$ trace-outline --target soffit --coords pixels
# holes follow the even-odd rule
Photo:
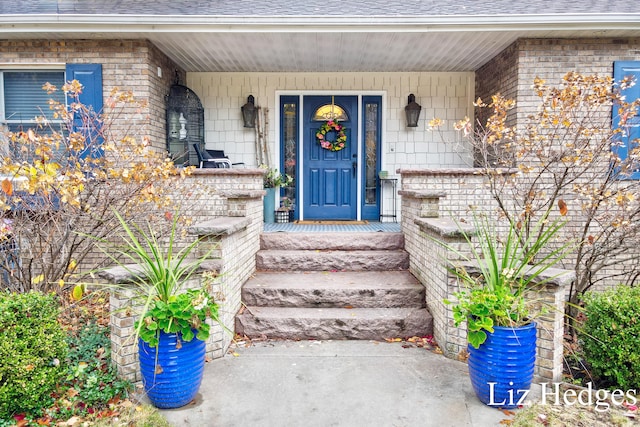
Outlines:
[[[559,37],[550,32],[518,32],[490,31],[472,32],[463,31],[459,32],[393,33],[329,33],[315,32],[293,33],[273,33],[181,34],[148,34],[148,38],[179,65],[189,72],[207,71],[220,72],[399,72],[422,71],[472,71],[477,69],[519,38],[524,37]],[[594,37],[594,32],[564,32],[561,37]],[[606,35],[610,37],[626,37],[628,32],[610,32]],[[640,29],[635,34],[640,37]]]
[[[187,72],[399,72],[422,71],[474,71],[519,38],[640,38],[640,14],[619,14],[604,17],[595,15],[497,16],[403,17],[335,17],[331,25],[312,17],[129,16],[71,15],[23,15],[10,17],[0,14],[0,38],[19,39],[84,39],[148,39]]]

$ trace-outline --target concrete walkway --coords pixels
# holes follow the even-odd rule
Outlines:
[[[483,405],[475,396],[468,377],[466,364],[452,360],[418,347],[405,348],[399,343],[364,341],[268,341],[234,349],[235,354],[207,363],[199,396],[194,403],[180,409],[160,411],[173,426],[250,427],[318,427],[341,426],[347,427],[474,426],[484,427],[495,426],[508,417],[500,411]]]

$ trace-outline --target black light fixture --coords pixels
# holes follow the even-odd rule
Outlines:
[[[257,110],[254,104],[255,98],[250,94],[247,99],[247,103],[242,106],[241,109],[244,125],[245,128],[254,128],[255,126],[256,112]]]
[[[415,102],[415,97],[413,93],[408,96],[408,103],[405,108],[407,127],[417,127],[420,114],[421,110],[421,106]]]

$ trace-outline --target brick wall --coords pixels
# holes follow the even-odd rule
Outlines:
[[[492,93],[499,92],[511,98],[517,98],[517,105],[515,113],[515,120],[508,123],[523,129],[526,123],[527,116],[538,111],[540,98],[533,93],[532,86],[535,77],[543,78],[549,85],[556,86],[562,82],[562,78],[569,70],[585,74],[593,74],[612,76],[614,61],[640,60],[640,38],[575,38],[573,39],[520,39],[479,69],[476,73],[476,95],[487,99]],[[570,220],[565,232],[570,236],[572,227],[579,231],[582,224],[580,200],[571,194],[563,197],[569,206]],[[615,267],[599,272],[594,279],[603,281],[597,286],[602,287],[618,284],[621,277],[609,278],[623,271],[622,263]],[[608,161],[592,173],[596,176],[606,174],[609,166]],[[611,119],[611,107],[604,107],[601,116],[605,122]],[[582,182],[588,182],[593,176],[584,175]],[[564,265],[571,266],[571,260],[567,259]]]
[[[190,219],[191,224],[179,241],[179,245],[188,244],[198,237],[201,241],[195,251],[201,256],[207,254],[210,260],[205,267],[214,273],[215,280],[207,282],[213,284],[213,293],[220,306],[219,312],[222,324],[212,324],[211,335],[207,343],[207,356],[211,358],[222,357],[230,345],[235,329],[235,316],[241,306],[241,287],[255,271],[255,255],[259,248],[259,238],[263,228],[262,216],[263,178],[264,171],[259,169],[202,169],[187,177],[183,183],[190,191],[186,194],[178,191],[177,197],[188,197],[190,208],[181,214]],[[141,381],[137,360],[137,343],[133,341],[133,325],[139,308],[131,298],[132,294],[125,284],[113,290],[110,300],[111,306],[111,321],[112,359],[121,375],[133,381]],[[195,276],[186,286],[191,287],[203,286],[209,273]],[[115,283],[114,277],[107,275]]]
[[[465,326],[455,327],[452,307],[443,303],[445,299],[454,299],[453,295],[459,288],[457,279],[447,269],[449,262],[463,259],[462,253],[472,259],[468,245],[460,229],[469,235],[473,233],[468,206],[474,205],[486,212],[491,208],[491,203],[483,177],[470,168],[446,171],[428,170],[413,170],[401,171],[402,181],[402,230],[405,236],[405,249],[410,253],[410,271],[426,286],[426,302],[434,322],[434,337],[447,357],[456,358],[467,349],[466,331]],[[574,272],[555,270],[544,273],[553,278],[543,286],[536,286],[532,299],[550,309],[546,314],[537,318],[537,340],[536,381],[560,381],[562,373],[564,302],[565,289],[572,280]],[[445,212],[457,212],[450,216]],[[469,196],[464,197],[462,191]]]
[[[640,60],[640,38],[579,38],[572,39],[520,39],[511,45],[476,71],[476,96],[489,100],[490,96],[498,92],[508,98],[517,99],[517,121],[520,125],[527,116],[536,110],[538,99],[531,90],[534,78],[541,77],[551,84],[558,84],[567,72],[574,71],[586,74],[613,75],[613,61],[632,60]]]
[[[586,74],[613,75],[613,62],[623,60],[640,60],[640,38],[619,39],[609,38],[601,39],[524,39],[519,41],[517,50],[518,62],[518,78],[517,89],[519,106],[518,113],[518,124],[523,123],[527,115],[534,111],[538,104],[538,99],[533,93],[531,86],[535,77],[543,78],[550,84],[557,84],[568,71],[575,71]]]
[[[48,64],[54,69],[64,70],[66,63],[102,63],[103,77],[103,94],[106,99],[112,89],[132,90],[137,99],[148,101],[148,109],[142,112],[142,117],[146,116],[148,121],[147,130],[152,139],[152,146],[165,150],[166,143],[165,126],[165,97],[176,78],[175,74],[177,70],[183,84],[185,79],[185,73],[177,67],[175,63],[149,42],[144,40],[0,40],[0,69],[5,67],[30,69]],[[160,67],[162,76],[157,75]]]
[[[220,329],[221,350],[212,356],[221,357],[230,344],[235,330],[235,316],[241,307],[241,287],[256,270],[255,255],[259,248],[260,235],[263,229],[263,217],[262,200],[264,194],[263,183],[263,170],[257,169],[206,169],[196,170],[194,175],[188,178],[192,187],[211,188],[203,194],[211,194],[212,203],[206,204],[209,208],[194,215],[189,233],[202,239],[204,246],[213,245],[216,249],[210,256],[221,261],[219,270],[220,278],[217,288],[221,302],[220,313],[226,330]]]
[[[498,93],[509,99],[518,99],[518,89],[519,65],[518,56],[519,42],[515,42],[493,58],[479,69],[476,71],[475,90],[475,99],[480,98],[486,103],[490,102],[492,96]],[[509,126],[515,125],[515,116],[517,111],[518,105],[510,112],[507,122]],[[481,116],[477,109],[474,117],[482,123],[486,122],[487,117]]]
[[[446,194],[439,202],[439,215],[445,217],[455,216],[456,217],[467,216],[473,208],[489,208],[492,202],[485,179],[478,171],[472,168],[410,169],[399,169],[401,177],[401,187],[403,191],[429,191]]]

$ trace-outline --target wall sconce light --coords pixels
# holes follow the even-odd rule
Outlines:
[[[415,102],[415,97],[413,93],[408,96],[408,103],[405,108],[407,127],[417,127],[420,114],[421,110],[421,106]]]
[[[247,99],[247,103],[242,106],[241,109],[244,125],[245,128],[254,128],[255,126],[256,112],[256,108],[254,104],[254,97],[250,94]]]

